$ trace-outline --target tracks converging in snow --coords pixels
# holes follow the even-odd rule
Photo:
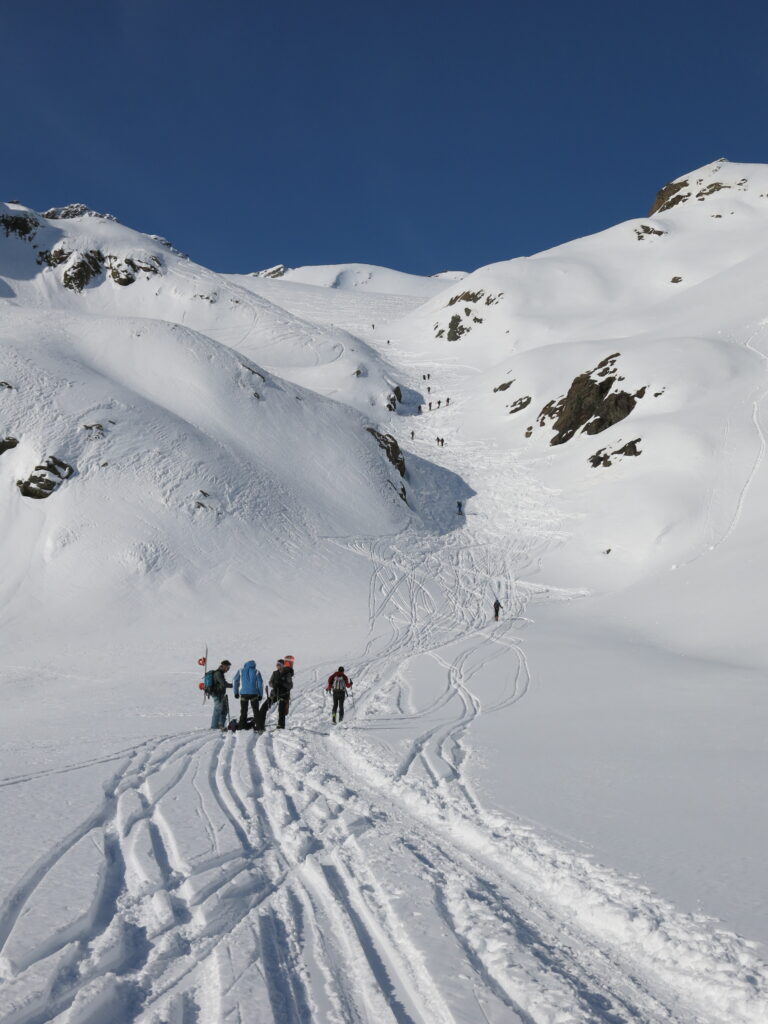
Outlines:
[[[473,724],[524,697],[531,681],[519,634],[530,590],[515,581],[547,541],[521,530],[506,542],[472,527],[445,536],[350,542],[372,562],[369,643],[356,662],[356,700],[339,732],[331,732],[318,685],[298,688],[285,733],[196,733],[171,737],[126,751],[98,809],[55,850],[42,857],[15,889],[2,920],[3,1024],[81,1023],[101,1021],[174,1022],[262,1021],[289,1024],[511,1022],[617,1024],[756,1022],[765,1019],[765,970],[750,944],[677,911],[640,887],[483,806],[468,772]],[[488,625],[489,581],[507,580],[505,622]],[[503,682],[489,699],[477,678],[490,667]],[[412,668],[434,683],[415,693],[407,675]]]
[[[86,766],[114,765],[99,803],[55,848],[44,851],[17,882],[0,917],[0,1024],[123,1024],[214,1024],[239,1021],[291,1024],[761,1024],[768,1013],[768,972],[754,946],[699,916],[683,915],[654,894],[526,825],[487,807],[473,779],[474,735],[486,716],[508,712],[531,692],[532,678],[523,643],[526,609],[537,601],[563,597],[524,581],[564,528],[550,498],[512,454],[462,440],[455,425],[462,409],[459,395],[437,420],[411,418],[423,429],[438,421],[449,446],[438,450],[447,470],[474,483],[479,495],[459,528],[336,542],[371,565],[368,642],[353,660],[355,685],[344,725],[332,728],[320,686],[327,665],[301,666],[286,732],[218,734],[207,730],[170,736],[75,765],[5,778],[5,788]],[[483,507],[484,481],[502,476],[515,482],[503,507]],[[488,621],[494,595],[504,604],[502,622]],[[432,442],[419,437],[414,449],[423,454]]]

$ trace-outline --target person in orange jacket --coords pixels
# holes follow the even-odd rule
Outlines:
[[[327,691],[333,694],[332,722],[335,724],[337,720],[337,712],[339,722],[343,721],[344,713],[344,703],[346,696],[346,691],[353,686],[351,679],[345,674],[343,666],[339,666],[338,670],[328,678]]]

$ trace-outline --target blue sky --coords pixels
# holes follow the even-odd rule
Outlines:
[[[1,199],[17,199],[37,209],[79,200],[143,231],[164,235],[197,260],[217,270],[246,272],[280,262],[296,265],[360,261],[426,274],[526,255],[646,212],[662,184],[720,156],[743,162],[768,162],[766,124],[768,7],[758,2],[541,2],[519,0],[344,2],[233,0],[71,0],[70,4],[41,0],[33,5],[1,3],[0,87],[4,111]]]

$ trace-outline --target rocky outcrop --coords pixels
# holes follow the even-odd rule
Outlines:
[[[531,396],[522,396],[510,404],[509,409],[509,413],[512,414],[519,412],[528,407],[532,400]]]
[[[607,448],[601,448],[593,455],[589,457],[589,461],[593,468],[604,467],[610,467],[616,459],[622,457],[636,457],[643,453],[637,446],[640,442],[642,438],[637,438],[610,452]]]
[[[7,451],[17,447],[18,443],[18,439],[8,436],[4,438],[0,438],[0,455]]]
[[[366,427],[367,431],[374,437],[379,445],[384,451],[389,461],[397,470],[402,478],[405,476],[406,469],[404,457],[397,441],[392,435],[387,434],[383,434],[371,427]]]
[[[10,213],[6,214],[0,214],[0,225],[4,229],[6,237],[13,234],[25,241],[31,241],[40,225],[38,220],[30,214],[17,214]]]
[[[17,486],[23,496],[38,499],[47,498],[66,480],[74,474],[74,468],[70,465],[54,456],[49,456],[41,464],[36,466],[32,474],[25,480],[17,481]]]
[[[635,232],[637,239],[641,241],[650,236],[663,236],[668,233],[645,224],[641,224],[640,228],[636,228]]]
[[[645,386],[634,393],[619,390],[611,391],[615,384],[621,380],[616,365],[619,352],[605,358],[593,369],[577,376],[572,383],[566,395],[545,404],[538,416],[539,426],[544,427],[548,420],[553,420],[552,427],[556,435],[549,441],[552,446],[567,442],[579,430],[588,434],[597,434],[627,417],[635,407],[637,401],[645,396]]]
[[[665,212],[686,201],[691,198],[691,191],[685,192],[683,191],[690,188],[688,179],[681,182],[673,182],[666,185],[657,193],[656,198],[648,216],[652,216],[657,213],[661,212]]]
[[[463,313],[456,313],[451,316],[447,326],[441,326],[440,322],[434,324],[435,338],[444,338],[449,341],[457,341],[463,335],[469,332],[474,324],[480,324],[484,323],[484,318],[476,315],[477,311],[472,308],[484,299],[484,305],[489,306],[499,301],[503,293],[486,295],[483,289],[476,291],[465,291],[450,298],[447,304],[448,308],[459,303],[468,303],[463,308]]]
[[[111,279],[121,286],[126,286],[135,282],[140,273],[157,274],[161,265],[160,259],[155,255],[144,258],[133,256],[118,257],[112,256],[106,256],[106,263]]]
[[[38,253],[37,262],[53,268],[64,265],[63,285],[79,293],[93,280],[103,272],[107,272],[111,280],[123,287],[135,282],[140,274],[157,274],[162,266],[160,258],[156,255],[138,254],[124,256],[104,255],[100,250],[90,250],[84,253],[76,251],[69,251],[60,243],[51,250],[44,250]]]
[[[279,264],[273,267],[253,273],[252,276],[263,278],[274,279],[282,278],[288,269],[284,264]]]
[[[79,293],[95,278],[100,275],[104,267],[104,255],[98,250],[91,250],[85,253],[75,252],[71,254],[64,271],[63,278],[63,286]]]
[[[43,217],[49,220],[61,220],[72,219],[84,216],[89,216],[114,222],[118,220],[112,215],[97,212],[80,203],[73,203],[62,207],[55,207],[48,210],[43,213]]]

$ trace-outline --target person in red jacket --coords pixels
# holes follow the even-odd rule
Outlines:
[[[327,691],[331,692],[333,696],[332,721],[336,723],[337,719],[337,711],[339,723],[343,720],[344,714],[344,703],[347,689],[351,688],[352,682],[345,673],[343,666],[340,666],[337,671],[328,677]]]

